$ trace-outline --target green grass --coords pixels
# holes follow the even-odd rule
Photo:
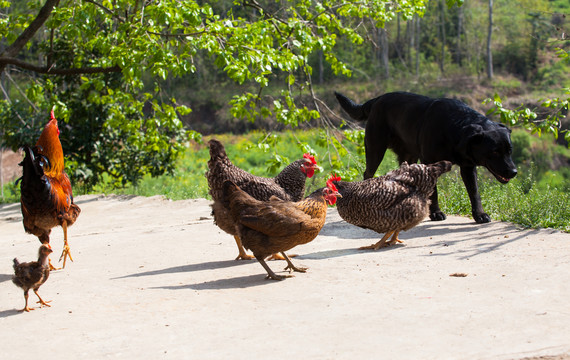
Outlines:
[[[359,146],[343,138],[341,142],[347,149],[347,153],[339,155],[333,146],[324,142],[324,136],[318,130],[280,133],[279,138],[266,147],[260,147],[256,145],[268,135],[260,132],[255,132],[245,135],[233,135],[225,134],[213,136],[224,144],[229,158],[235,165],[255,175],[269,177],[275,176],[287,164],[300,158],[307,149],[303,147],[301,143],[309,143],[311,148],[317,154],[316,158],[323,171],[317,173],[307,181],[307,193],[323,186],[331,172],[340,173],[345,178],[352,176],[360,178],[365,164],[363,155],[357,155]],[[188,150],[184,158],[179,161],[175,173],[171,176],[165,175],[154,178],[147,176],[136,186],[131,185],[120,189],[112,189],[108,183],[99,184],[89,193],[124,194],[146,196],[151,196],[159,194],[173,200],[192,198],[209,198],[207,183],[205,176],[209,154],[206,143],[212,137],[204,137],[204,144],[193,144]],[[388,153],[377,173],[384,173],[397,166],[395,154]],[[339,161],[342,156],[345,164],[351,162],[350,170],[343,169]],[[281,159],[281,164],[274,159],[277,153]]]
[[[484,210],[495,220],[510,222],[520,225],[526,228],[553,228],[570,233],[570,194],[563,189],[569,184],[556,185],[553,186],[547,183],[537,183],[533,177],[531,171],[525,172],[521,170],[517,176],[507,184],[503,185],[497,181],[484,169],[479,169],[478,176],[478,181]],[[440,206],[445,213],[450,214],[471,216],[471,205],[457,168],[455,166],[452,171],[441,178],[438,184]]]
[[[228,155],[234,164],[256,175],[271,177],[276,175],[286,164],[299,158],[308,150],[300,144],[307,142],[317,155],[317,161],[324,170],[307,181],[307,193],[323,186],[330,173],[334,170],[347,179],[361,180],[365,162],[362,147],[344,138],[337,137],[346,149],[337,150],[326,140],[323,131],[311,130],[305,131],[285,132],[274,138],[270,136],[266,147],[260,147],[256,144],[266,138],[267,134],[259,132],[236,136],[227,134],[214,136],[225,144]],[[479,185],[484,209],[494,220],[507,221],[529,228],[553,228],[570,233],[570,168],[563,168],[559,171],[548,170],[537,175],[537,167],[531,164],[519,165],[519,175],[506,185],[499,184],[485,169],[479,169]],[[192,144],[183,158],[179,160],[175,173],[171,176],[164,175],[156,178],[146,177],[136,186],[130,186],[120,189],[112,189],[108,183],[100,184],[89,193],[120,194],[129,194],[143,196],[162,195],[173,200],[193,198],[209,198],[207,184],[205,176],[209,155],[206,143],[209,137],[205,137],[203,144]],[[452,171],[441,178],[438,187],[441,208],[447,214],[471,216],[471,206],[457,167],[454,167]],[[377,172],[378,176],[398,167],[395,155],[389,151]],[[19,202],[19,190],[13,183],[5,186],[5,202]],[[76,196],[85,193],[75,187]],[[280,162],[275,159],[277,154],[282,157]]]

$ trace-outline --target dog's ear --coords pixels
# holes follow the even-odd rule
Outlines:
[[[462,129],[462,135],[459,143],[458,144],[458,150],[463,154],[467,155],[470,153],[469,148],[477,141],[483,139],[484,133],[482,126],[475,124],[471,124],[466,126]]]
[[[505,129],[506,130],[510,133],[512,132],[512,130],[504,124],[500,123],[494,123],[498,126]]]

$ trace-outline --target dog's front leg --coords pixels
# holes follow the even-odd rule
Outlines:
[[[432,194],[430,197],[431,202],[430,205],[430,212],[429,216],[432,221],[441,221],[446,219],[446,214],[441,211],[439,207],[438,198],[437,185],[436,185]]]
[[[480,224],[483,223],[487,223],[491,221],[491,219],[489,215],[485,213],[482,206],[481,199],[478,189],[477,178],[477,172],[475,166],[460,166],[460,172],[467,191],[469,196],[472,208],[472,214],[475,221]]]

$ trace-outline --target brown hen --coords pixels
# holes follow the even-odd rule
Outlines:
[[[434,190],[438,177],[451,169],[451,161],[441,161],[436,163],[427,165],[402,163],[400,168],[392,171],[385,175],[356,182],[333,181],[342,197],[337,201],[337,209],[340,216],[347,222],[360,227],[373,230],[379,233],[385,233],[384,238],[372,245],[359,248],[377,250],[382,247],[388,246],[402,241],[397,238],[401,230],[409,230],[421,222],[429,214],[430,196]],[[387,239],[392,235],[391,241]]]
[[[262,201],[267,201],[273,196],[285,201],[300,201],[305,194],[305,180],[313,176],[317,165],[313,156],[305,154],[302,159],[297,160],[287,166],[274,178],[259,177],[249,173],[233,164],[228,157],[222,143],[213,138],[209,142],[210,152],[209,169],[206,175],[209,187],[209,193],[214,201],[212,208],[212,213],[216,225],[229,234],[234,236],[239,252],[237,259],[252,259],[252,255],[247,255],[236,231],[235,224],[226,207],[221,201],[223,194],[223,185],[226,180],[230,180],[255,199]]]
[[[285,270],[304,272],[308,269],[295,267],[285,252],[298,245],[308,243],[316,237],[324,225],[327,211],[327,205],[333,205],[340,194],[336,190],[335,186],[329,181],[326,187],[317,190],[304,199],[298,202],[286,201],[273,197],[268,201],[261,201],[257,200],[241,189],[231,181],[225,181],[223,188],[223,205],[228,208],[235,225],[236,232],[240,238],[244,247],[252,251],[255,257],[268,273],[268,279],[281,280],[291,275],[285,276],[276,275],[263,260],[269,255],[279,252],[283,255],[288,264]]]

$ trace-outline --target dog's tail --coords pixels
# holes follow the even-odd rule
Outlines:
[[[359,121],[366,121],[369,115],[371,106],[376,99],[370,100],[363,104],[357,104],[347,97],[342,94],[335,91],[335,95],[342,108],[347,112],[352,119]]]

